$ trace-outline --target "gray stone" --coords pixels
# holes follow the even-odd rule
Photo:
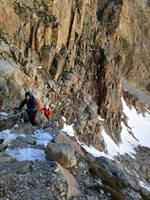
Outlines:
[[[16,160],[9,155],[3,152],[0,152],[0,164],[8,162],[12,162]]]
[[[13,67],[12,66],[8,61],[1,59],[0,62],[0,73],[11,73],[13,71]]]
[[[29,139],[25,140],[27,139],[21,140],[18,139],[10,141],[9,146],[10,149],[23,148],[28,148],[41,149],[45,149],[44,145],[40,145],[39,143],[39,145],[35,145],[34,140],[33,139],[33,144],[32,141],[28,140]]]
[[[3,144],[4,140],[5,139],[0,139],[0,145]]]
[[[6,89],[7,88],[7,84],[3,81],[0,80],[0,91],[2,91]]]
[[[54,138],[55,143],[60,144],[67,144],[71,145],[73,149],[74,149],[77,154],[83,157],[85,157],[85,156],[80,146],[76,140],[75,138],[72,138],[62,133],[63,134],[60,134]]]
[[[48,120],[43,113],[42,113],[38,111],[36,116],[36,120],[38,123],[40,127],[47,127],[48,125]]]
[[[53,136],[56,136],[60,134],[60,130],[56,125],[55,127],[54,123],[49,122],[48,125],[48,127],[44,129],[45,132],[49,133]]]
[[[76,163],[75,151],[74,150],[70,144],[61,144],[49,143],[47,147],[46,148],[46,152],[47,158],[48,160],[52,160],[56,161],[62,165],[63,167],[68,168],[74,166]]]
[[[35,145],[36,143],[36,141],[33,137],[29,136],[24,137],[20,136],[18,136],[17,139],[18,140],[22,141],[28,144]]]
[[[13,119],[9,119],[5,120],[6,119],[2,120],[4,119],[1,120],[0,118],[0,131],[7,129],[10,129],[11,128],[17,123],[18,119],[19,118],[15,117]]]
[[[0,166],[0,174],[15,173],[26,173],[30,167],[30,163],[32,162],[28,161],[18,161],[16,162],[11,162],[4,164]]]

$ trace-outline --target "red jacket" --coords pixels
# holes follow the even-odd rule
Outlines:
[[[44,113],[45,116],[48,117],[52,116],[52,111],[49,109],[43,108],[39,110],[41,111],[40,112]]]

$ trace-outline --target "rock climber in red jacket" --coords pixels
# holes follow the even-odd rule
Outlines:
[[[40,113],[41,111],[46,117],[48,120],[52,115],[52,111],[50,107],[51,106],[47,106],[45,107],[40,109]]]

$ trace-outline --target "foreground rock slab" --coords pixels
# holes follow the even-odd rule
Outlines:
[[[20,161],[16,162],[12,162],[6,163],[1,164],[0,169],[0,175],[2,175],[10,173],[25,173],[29,170],[31,162],[29,161]]]
[[[67,198],[68,199],[70,199],[72,197],[81,195],[81,191],[79,189],[79,185],[76,180],[74,176],[66,169],[62,167],[62,166],[57,163],[57,165],[59,169],[64,176],[66,180],[68,185]]]

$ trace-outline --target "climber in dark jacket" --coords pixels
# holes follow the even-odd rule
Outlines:
[[[30,93],[29,91],[25,93],[25,98],[21,103],[18,109],[20,109],[20,111],[25,104],[27,105],[27,113],[30,123],[34,126],[37,124],[35,120],[37,113],[36,101],[34,97],[31,92]]]

